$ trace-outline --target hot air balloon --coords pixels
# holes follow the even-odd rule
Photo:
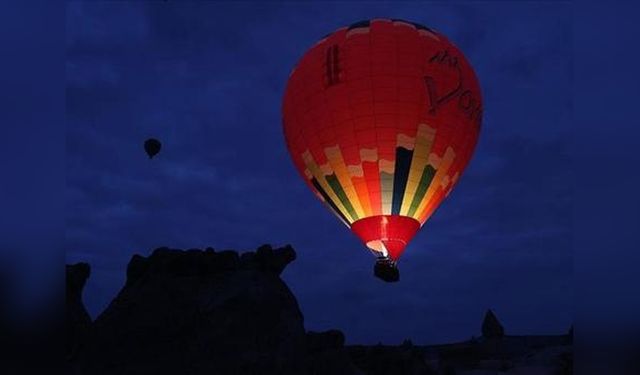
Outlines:
[[[156,154],[158,154],[161,149],[162,146],[160,141],[154,138],[150,138],[145,141],[144,146],[145,151],[151,160]]]
[[[341,28],[321,39],[306,52],[290,74],[283,100],[283,127],[287,146],[296,168],[315,195],[348,227],[356,234],[378,259],[373,273],[387,281],[398,280],[397,262],[407,245],[457,183],[471,157],[478,139],[482,116],[482,103],[479,83],[471,66],[461,52],[444,35],[419,24],[395,19],[372,19]]]

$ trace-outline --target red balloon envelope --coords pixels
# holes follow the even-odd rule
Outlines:
[[[479,84],[472,68],[460,51],[443,35],[419,24],[398,20],[376,19],[344,27],[318,41],[302,58],[289,77],[283,102],[283,124],[287,146],[296,167],[312,190],[375,254],[394,262],[400,257],[405,247],[455,185],[471,157],[477,141],[481,124],[482,106]]]

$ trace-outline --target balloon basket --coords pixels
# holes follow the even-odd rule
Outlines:
[[[386,282],[395,282],[399,281],[399,270],[395,262],[391,259],[387,257],[379,257],[376,261],[374,268],[374,275],[380,279]]]

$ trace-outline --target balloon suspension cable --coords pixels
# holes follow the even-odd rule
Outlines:
[[[374,275],[380,279],[386,282],[395,282],[399,281],[399,270],[395,261],[390,258],[386,256],[379,256],[376,261],[374,268]]]

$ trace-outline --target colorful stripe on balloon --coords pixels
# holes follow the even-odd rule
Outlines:
[[[325,148],[326,164],[318,165],[309,151],[305,151],[302,156],[306,168],[305,175],[322,201],[347,225],[366,217],[378,215],[399,215],[413,218],[423,224],[433,212],[438,203],[449,193],[459,176],[459,171],[452,167],[456,160],[456,152],[449,145],[444,151],[443,155],[439,155],[432,149],[437,135],[436,129],[425,124],[419,124],[416,135],[397,134],[394,160],[382,159],[377,148],[359,149],[360,163],[355,165],[347,165],[339,145]]]

